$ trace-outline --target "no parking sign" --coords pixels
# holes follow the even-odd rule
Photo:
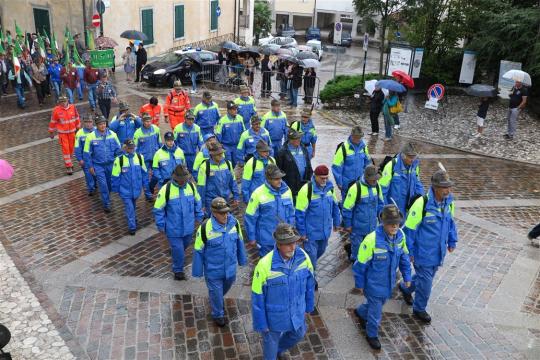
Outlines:
[[[431,109],[434,110],[438,110],[438,101],[442,99],[443,98],[445,93],[445,89],[443,85],[441,84],[434,84],[428,89],[427,94],[429,100],[425,103],[425,108]]]

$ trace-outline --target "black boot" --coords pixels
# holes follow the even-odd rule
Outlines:
[[[219,317],[221,318],[216,318],[215,317],[214,322],[218,327],[222,327],[226,326],[227,322],[225,318],[223,317]]]
[[[431,322],[431,316],[425,311],[414,311],[413,309],[413,316],[422,322],[426,324],[430,324]]]
[[[381,349],[381,345],[379,339],[376,337],[370,337],[366,336],[366,339],[370,347],[375,350],[379,350]]]
[[[403,289],[402,290],[401,283],[398,287],[402,295],[404,300],[409,306],[413,305],[413,298],[412,294],[410,294],[406,293]]]
[[[186,278],[184,272],[179,272],[174,274],[174,280],[180,281],[185,280],[186,280]]]

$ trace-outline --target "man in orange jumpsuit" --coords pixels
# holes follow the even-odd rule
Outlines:
[[[145,104],[140,108],[139,113],[142,119],[143,113],[146,113],[152,117],[152,124],[159,126],[159,124],[161,113],[161,105],[158,104],[158,99],[154,96],[152,96],[149,101],[149,103]]]
[[[166,101],[164,106],[164,110],[165,122],[170,122],[171,129],[174,129],[179,124],[184,122],[184,116],[186,112],[191,108],[189,97],[187,93],[181,87],[181,83],[178,79],[174,83],[174,89],[170,91],[167,96]]]
[[[68,176],[73,174],[73,169],[72,158],[74,154],[75,136],[77,131],[80,127],[80,120],[78,112],[75,106],[69,103],[68,98],[64,96],[60,96],[57,103],[52,113],[48,131],[51,139],[58,133],[58,137],[61,147],[63,155],[63,158],[67,171]]]

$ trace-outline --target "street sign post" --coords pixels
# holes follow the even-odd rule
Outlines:
[[[434,84],[428,89],[427,94],[429,100],[425,102],[425,108],[433,110],[438,110],[438,102],[444,97],[445,89],[443,85],[441,84]]]
[[[105,11],[106,7],[104,2],[102,0],[98,0],[96,3],[96,9],[100,17],[100,25],[99,23],[100,31],[100,36],[102,36],[104,35],[103,26],[103,15]]]
[[[99,27],[101,23],[100,15],[98,14],[94,14],[92,17],[92,26],[97,27]]]
[[[337,45],[341,45],[342,29],[343,27],[341,22],[336,22],[334,28],[334,30],[333,43]]]
[[[363,67],[362,76],[362,84],[364,81],[366,64],[367,60],[367,55],[369,39],[369,34],[365,32],[364,37],[363,43],[364,57]]]
[[[369,35],[370,34],[366,33],[364,35],[363,45],[363,49],[366,53],[368,51]]]

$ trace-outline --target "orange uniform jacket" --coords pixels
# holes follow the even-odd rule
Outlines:
[[[54,108],[52,113],[48,131],[51,133],[57,132],[60,134],[75,133],[80,126],[80,120],[78,112],[74,105],[70,104],[66,109],[63,105],[59,105]]]
[[[152,118],[152,124],[159,125],[160,116],[161,112],[161,105],[159,105],[159,104],[155,106],[149,103],[147,103],[141,107],[139,111],[139,114],[142,118],[142,114],[145,113],[149,114]]]
[[[169,116],[169,119],[172,130],[180,123],[184,123],[184,118],[185,112],[191,108],[189,97],[187,93],[183,90],[178,93],[174,89],[168,93],[164,107],[164,114]]]

